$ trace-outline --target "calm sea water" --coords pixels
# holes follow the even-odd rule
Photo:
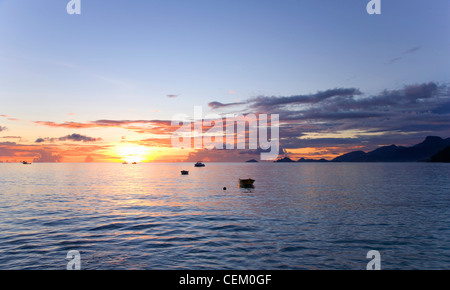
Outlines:
[[[369,260],[365,256],[370,249],[381,252],[381,269],[450,269],[450,164],[403,163],[261,164],[240,163],[216,164],[210,163],[204,168],[194,168],[192,163],[126,165],[118,164],[0,164],[0,269],[66,269],[67,262],[66,255],[69,250],[80,251],[82,269],[275,269],[365,269]],[[237,179],[249,177],[256,179],[255,188],[250,190],[239,189]],[[179,175],[182,169],[190,170],[188,177]]]

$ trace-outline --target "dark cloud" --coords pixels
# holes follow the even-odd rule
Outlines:
[[[307,95],[270,97],[262,96],[249,99],[245,102],[247,113],[261,114],[259,113],[279,114],[281,123],[280,131],[281,145],[285,148],[296,148],[338,146],[373,146],[391,144],[400,144],[404,141],[414,144],[428,135],[440,135],[444,137],[450,136],[450,90],[447,85],[431,82],[427,83],[407,85],[400,89],[394,90],[382,90],[379,94],[367,95],[354,88],[345,88],[333,89]],[[336,134],[336,138],[317,138],[321,135],[331,134]],[[314,133],[316,137],[309,139],[300,137],[308,137],[308,133]],[[361,132],[357,135],[346,133],[346,131]],[[411,53],[418,49],[411,49]]]
[[[239,105],[248,104],[250,108],[257,110],[262,113],[267,111],[272,110],[276,107],[280,107],[290,105],[313,104],[331,98],[339,96],[351,96],[360,95],[361,93],[358,89],[352,88],[337,88],[306,95],[284,96],[273,96],[269,97],[265,96],[260,96],[252,98],[245,102],[240,102],[223,104],[215,101],[208,104],[212,109],[219,109],[221,108]]]
[[[78,134],[73,134],[58,138],[47,138],[49,137],[43,138],[39,138],[34,142],[37,143],[43,143],[47,142],[48,143],[52,143],[58,141],[65,141],[84,142],[91,142],[102,141],[102,138],[94,138]]]
[[[317,94],[304,95],[300,95],[285,97],[284,96],[278,97],[273,96],[271,97],[260,96],[249,100],[248,102],[251,108],[256,109],[260,111],[266,112],[278,107],[291,105],[289,106],[297,105],[314,104],[330,99],[337,97],[352,97],[357,95],[361,95],[361,93],[358,89],[354,88],[338,88],[315,93]]]
[[[94,142],[103,140],[100,138],[94,138],[78,134],[71,134],[73,135],[69,135],[59,138],[60,141],[68,141],[85,142]]]
[[[397,89],[386,89],[374,94],[366,94],[357,88],[336,88],[309,94],[286,96],[258,96],[239,102],[232,103],[210,102],[209,107],[216,110],[239,109],[241,114],[280,114],[280,144],[284,149],[305,148],[339,148],[334,152],[341,152],[341,148],[346,148],[362,146],[366,147],[384,145],[409,143],[405,145],[415,144],[428,135],[450,137],[450,90],[448,85],[431,82],[406,85]],[[72,122],[59,123],[49,122],[35,122],[38,124],[52,127],[78,129],[83,128],[120,128],[143,134],[156,134],[152,138],[138,141],[142,145],[157,147],[170,147],[170,136],[179,126],[171,126],[172,121],[164,120],[99,120],[82,123]],[[208,153],[224,160],[240,160],[257,155],[258,151],[208,150],[191,156],[192,160],[199,159],[206,159]],[[66,140],[84,142],[92,142],[99,139],[73,134],[53,140],[49,138],[39,138],[36,143]],[[411,48],[409,54],[416,51],[420,48]],[[223,153],[230,151],[235,153]]]
[[[0,126],[0,132],[8,130],[6,129],[8,128],[1,126]]]
[[[222,108],[234,106],[245,104],[245,103],[240,102],[230,103],[224,104],[220,102],[215,101],[213,102],[208,103],[208,106],[213,109],[217,109]]]

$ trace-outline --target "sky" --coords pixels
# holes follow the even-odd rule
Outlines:
[[[178,114],[194,116],[194,106],[201,106],[204,114],[278,114],[280,118],[280,153],[295,157],[331,158],[353,150],[371,150],[384,145],[414,145],[430,135],[450,138],[450,2],[446,0],[381,0],[381,15],[369,15],[366,10],[367,0],[282,0],[278,1],[254,0],[193,0],[165,1],[137,0],[81,0],[81,15],[69,15],[66,10],[67,0],[0,0],[0,161],[67,162],[176,161],[241,161],[258,155],[261,150],[198,150],[173,148],[170,139],[176,128],[169,122]]]

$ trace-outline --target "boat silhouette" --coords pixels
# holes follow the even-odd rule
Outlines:
[[[200,161],[197,162],[197,164],[196,162],[194,166],[197,167],[205,167],[205,164]]]
[[[254,187],[253,183],[254,185],[255,180],[251,179],[239,179],[239,187],[242,188],[254,188]]]

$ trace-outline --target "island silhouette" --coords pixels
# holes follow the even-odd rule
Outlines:
[[[277,163],[306,162],[430,162],[449,162],[450,146],[450,138],[444,139],[437,136],[427,136],[424,141],[418,144],[408,147],[392,145],[380,147],[370,152],[358,151],[350,152],[339,156],[331,160],[321,159],[318,160],[301,158],[295,161],[288,157],[284,157],[274,162]]]

